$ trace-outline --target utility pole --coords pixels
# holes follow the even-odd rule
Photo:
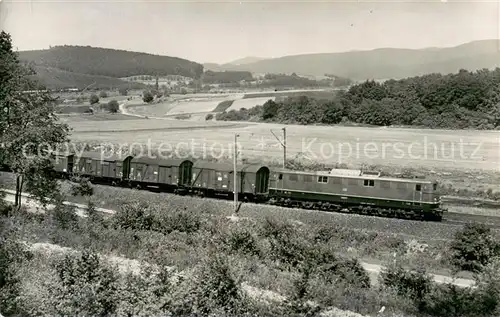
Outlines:
[[[280,140],[272,130],[271,131],[271,132],[273,135],[283,147],[284,152],[283,155],[283,168],[286,168],[286,128],[284,127],[282,128],[283,134],[283,141]]]
[[[234,182],[233,186],[234,192],[234,213],[238,212],[237,211],[238,198],[237,177],[237,139],[239,136],[239,134],[235,134],[234,139],[234,145],[233,164]]]
[[[282,128],[283,132],[283,152],[284,150],[283,156],[284,154],[283,159],[283,167],[285,170],[286,166],[286,127],[284,127]]]

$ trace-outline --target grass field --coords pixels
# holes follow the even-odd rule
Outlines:
[[[287,125],[287,154],[289,158],[297,157],[305,160],[327,163],[345,163],[351,165],[368,164],[434,168],[455,169],[481,169],[498,172],[500,168],[499,133],[491,131],[462,131],[458,135],[456,131],[436,130],[372,128],[331,126],[307,126]],[[120,131],[106,136],[106,141],[118,143],[149,139],[174,144],[181,142],[197,143],[196,150],[201,150],[204,143],[207,148],[233,143],[234,133],[240,133],[239,143],[242,147],[241,158],[263,157],[281,159],[283,154],[281,146],[270,131],[272,130],[279,134],[283,125],[273,124],[265,124],[233,123],[235,128],[229,132],[225,129],[221,131],[214,130],[201,135],[188,131],[171,133],[165,130],[153,133],[143,133],[138,131],[173,127],[190,127],[184,123],[167,122],[159,120],[130,120],[126,126],[119,123],[88,124],[84,122],[72,124],[74,128],[73,141],[89,141],[94,137],[87,133],[80,136],[79,132],[94,132],[102,137],[104,132]],[[227,127],[231,122],[212,122],[200,124],[209,127]]]
[[[238,95],[202,94],[198,95],[192,94],[190,95],[173,95],[161,102],[149,104],[144,104],[138,99],[128,103],[128,107],[127,108],[130,113],[151,117],[156,117],[175,116],[181,114],[190,114],[211,112],[222,102],[227,101],[231,98],[238,98]]]
[[[265,103],[269,100],[275,100],[275,97],[259,97],[255,98],[243,99],[235,100],[232,104],[226,111],[236,110],[237,111],[241,109],[242,108],[249,109],[259,105],[263,105]]]
[[[243,99],[257,98],[268,97],[275,97],[281,99],[284,97],[301,96],[306,96],[314,98],[325,99],[330,99],[334,97],[335,91],[331,91],[323,89],[316,89],[314,90],[294,90],[270,92],[262,92],[248,93],[243,96]]]
[[[80,122],[95,121],[99,121],[132,120],[138,120],[138,118],[118,113],[97,113],[93,114],[89,114],[67,115],[59,115],[60,120],[67,123],[71,125],[71,124]]]
[[[220,102],[214,110],[213,108],[213,112],[223,112],[229,109],[234,102],[236,100],[226,100],[221,102]]]

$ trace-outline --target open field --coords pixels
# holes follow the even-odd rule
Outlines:
[[[245,93],[245,94],[242,99],[254,98],[269,97],[286,96],[298,94],[301,95],[315,95],[315,93],[323,94],[325,92],[329,94],[331,93],[324,89],[292,89],[294,90],[290,90],[274,91],[273,90],[267,91],[262,91]]]
[[[261,105],[261,106],[269,100],[275,100],[275,97],[258,97],[254,98],[244,99],[235,100],[231,106],[226,111],[236,110],[237,111],[241,109],[242,108],[249,109],[259,105]]]
[[[69,124],[88,121],[104,121],[127,120],[137,120],[137,117],[135,117],[118,113],[97,113],[93,114],[78,114],[58,115],[61,121]]]
[[[127,102],[126,106],[128,112],[144,116],[153,117],[158,117],[173,116],[181,114],[206,113],[213,111],[220,102],[234,98],[240,98],[242,95],[235,95],[207,94],[191,95],[172,95],[159,103],[145,104],[139,99]]]
[[[72,134],[72,140],[82,140],[80,137],[88,141],[93,140],[99,140],[105,142],[122,143],[130,143],[148,141],[146,137],[156,131],[161,131],[175,129],[185,130],[196,129],[202,129],[233,128],[242,126],[236,123],[220,122],[213,122],[187,123],[181,120],[159,119],[145,119],[130,117],[131,119],[124,123],[118,120],[112,121],[98,121],[98,122],[78,120],[70,123],[70,125],[73,129]],[[126,138],[121,138],[117,142],[117,137],[122,134],[126,134]],[[137,141],[132,135],[138,135]],[[155,139],[154,140],[159,141],[162,139]]]
[[[217,99],[206,101],[187,101],[179,102],[174,105],[169,109],[167,114],[170,115],[186,113],[209,112],[213,111],[217,106],[220,102],[226,100],[226,98],[220,98],[222,99]]]
[[[210,93],[198,94],[172,95],[164,102],[146,105],[139,102],[135,104],[128,102],[128,111],[140,115],[151,117],[159,117],[183,114],[188,114],[218,112],[217,107],[222,101],[234,101],[231,107],[227,108],[226,111],[237,110],[243,107],[248,109],[265,102],[270,99],[275,100],[275,96],[284,96],[305,95],[326,98],[332,97],[335,91],[327,91],[320,89],[316,90],[294,90],[277,92],[271,91],[266,91],[247,93],[230,93],[222,94]],[[202,121],[200,116],[196,116],[196,120]]]
[[[309,126],[287,125],[287,157],[292,158],[302,158],[306,161],[313,161],[325,163],[344,163],[354,166],[361,164],[380,165],[388,165],[442,169],[484,170],[494,172],[500,172],[500,133],[493,131],[461,131],[459,136],[456,131],[438,130],[370,128],[365,127],[319,126]],[[153,141],[169,143],[173,146],[179,142],[187,142],[194,145],[188,149],[198,153],[205,148],[218,148],[220,153],[221,145],[232,144],[235,132],[240,134],[239,143],[242,148],[241,158],[264,158],[281,160],[283,153],[281,146],[270,131],[272,130],[279,134],[283,125],[258,123],[233,123],[233,129],[220,131],[214,130],[201,135],[193,134],[189,130],[172,132],[164,131],[142,133],[138,130],[148,130],[172,127],[188,127],[185,123],[156,120],[130,120],[125,127],[120,123],[105,123],[99,124],[73,123],[74,131],[72,138],[75,141],[88,141],[94,138],[87,132],[95,132],[102,140],[119,143],[128,142],[145,142],[149,139]],[[231,122],[212,122],[200,124],[209,127],[227,127]],[[227,145],[222,151],[228,151]]]

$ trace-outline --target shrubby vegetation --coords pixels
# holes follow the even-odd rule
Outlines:
[[[263,81],[256,86],[263,88],[282,88],[286,87],[295,88],[306,88],[324,86],[331,86],[331,82],[323,82],[314,80],[299,76],[294,73],[290,75],[282,74],[266,74]]]
[[[365,314],[375,314],[383,305],[389,314],[417,316],[497,316],[500,298],[499,262],[492,256],[477,277],[477,288],[461,288],[450,285],[436,285],[424,271],[413,271],[403,268],[400,264],[390,265],[381,277],[380,285],[371,285],[369,277],[356,258],[343,257],[337,250],[338,241],[351,238],[361,234],[327,224],[310,226],[282,217],[241,218],[231,222],[222,215],[211,214],[199,209],[187,210],[177,205],[159,206],[142,203],[124,204],[117,214],[104,218],[98,217],[79,218],[74,215],[74,210],[63,205],[52,212],[37,216],[21,211],[0,218],[4,241],[10,242],[0,244],[0,251],[8,261],[0,262],[0,272],[5,276],[0,309],[5,316],[68,315],[82,315],[145,316],[150,315],[201,316],[315,316],[333,306]],[[45,255],[38,251],[29,252],[15,239],[28,239],[36,243],[45,238],[81,252]],[[140,267],[120,268],[102,256],[111,252],[146,261]],[[248,285],[278,293],[268,300],[255,298]],[[92,198],[85,179],[74,184],[74,194]],[[459,233],[451,245],[463,243]],[[363,243],[374,240],[366,236]],[[379,247],[382,240],[374,243]]]
[[[119,104],[116,100],[112,100],[107,103],[105,109],[112,113],[117,113],[119,109]]]
[[[257,106],[250,109],[242,108],[238,111],[233,109],[228,112],[221,112],[216,114],[216,120],[231,121],[257,121],[259,120],[259,116],[261,113],[262,106]]]
[[[451,249],[453,253],[452,262],[458,270],[466,270],[474,272],[479,272],[483,270],[483,268],[490,264],[490,261],[495,258],[500,256],[500,243],[494,239],[491,233],[491,229],[484,225],[474,224],[466,224],[463,231],[458,232],[451,246]]]
[[[281,102],[269,101],[262,107],[261,120],[287,123],[310,124],[327,124],[352,123],[382,126],[399,125],[457,129],[471,128],[478,129],[494,129],[500,127],[500,67],[493,71],[483,70],[472,72],[462,70],[458,73],[446,75],[433,74],[399,80],[390,80],[383,83],[369,81],[353,86],[346,92],[339,92],[333,100],[322,100],[304,96],[289,98]],[[242,115],[242,121],[246,117]]]
[[[128,90],[125,88],[120,88],[119,90],[119,94],[123,96],[127,96],[128,94]]]
[[[32,62],[37,65],[53,67],[66,71],[83,74],[108,76],[119,78],[133,76],[139,74],[156,74],[160,76],[173,75],[180,75],[188,77],[199,77],[203,72],[203,65],[180,58],[132,52],[120,50],[101,48],[96,48],[88,46],[75,46],[65,45],[63,46],[55,46],[47,50],[24,51],[19,53],[21,60]]]
[[[251,73],[246,71],[232,71],[216,72],[208,70],[203,75],[203,84],[216,84],[235,83],[239,82],[243,80],[250,81],[254,79]]]
[[[92,105],[99,103],[99,98],[96,94],[92,94],[89,99],[89,103]]]
[[[143,92],[143,101],[147,103],[151,103],[154,99],[154,95],[150,90],[149,92],[148,90]]]

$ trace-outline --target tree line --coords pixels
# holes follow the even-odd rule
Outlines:
[[[242,81],[242,80],[251,81],[254,79],[251,73],[247,71],[232,71],[216,72],[208,70],[203,75],[203,84],[217,84],[232,83],[236,83]]]
[[[405,126],[419,126],[433,128],[466,129],[498,129],[500,125],[500,67],[493,70],[479,70],[475,72],[461,70],[457,73],[445,75],[437,74],[431,74],[399,80],[390,80],[380,83],[370,80],[352,86],[345,92],[339,92],[330,100],[324,100],[305,96],[291,97],[279,102],[269,101],[252,112],[258,112],[258,120],[285,123],[308,124],[335,124],[347,122],[380,126],[400,125]],[[245,121],[245,115],[236,113],[218,115],[220,120],[231,120],[238,116]]]

